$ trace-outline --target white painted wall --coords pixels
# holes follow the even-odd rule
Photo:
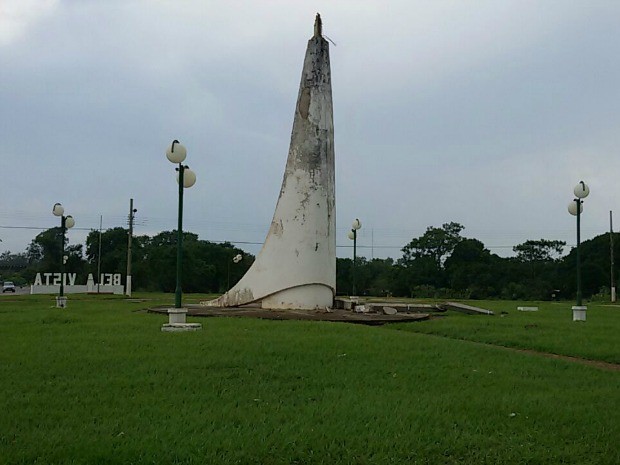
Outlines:
[[[64,294],[94,293],[98,292],[97,286],[96,285],[92,288],[86,285],[66,285],[63,290]],[[30,285],[30,294],[58,294],[60,287],[59,285]],[[99,289],[100,293],[111,293],[119,295],[124,294],[124,286],[120,285],[101,285]]]

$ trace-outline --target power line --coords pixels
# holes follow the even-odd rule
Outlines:
[[[53,227],[41,227],[19,226],[8,226],[0,225],[0,228],[5,229],[12,229],[33,230],[37,230],[44,231],[49,229],[58,228],[57,226]],[[73,227],[72,230],[79,230],[88,231],[94,230],[98,229],[96,228],[95,228]]]
[[[405,245],[379,245],[372,243],[374,244],[368,245],[358,244],[357,247],[361,249],[393,249],[401,250]],[[0,229],[7,229],[28,230],[43,231],[54,228],[52,227],[26,226],[18,226],[0,225]],[[209,242],[216,243],[228,243],[236,245],[263,245],[264,242],[250,241],[220,240],[208,240]],[[485,245],[483,246],[488,249],[512,249],[515,245]],[[98,230],[98,227],[75,227],[71,230],[90,231],[94,231]],[[352,248],[354,245],[336,245],[337,248]],[[245,229],[223,229],[226,230],[235,232],[240,231],[248,231]],[[575,247],[575,244],[569,244],[567,243],[565,247]],[[210,230],[218,229],[211,227]],[[129,222],[126,218],[125,222]],[[147,219],[144,223],[148,223]]]

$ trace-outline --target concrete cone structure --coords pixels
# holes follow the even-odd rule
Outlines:
[[[264,244],[253,265],[236,285],[218,299],[204,303],[209,306],[230,307],[259,303],[265,309],[311,309],[331,307],[335,293],[336,278],[335,196],[334,141],[331,78],[328,42],[322,37],[322,24],[318,13],[315,21],[314,36],[308,41],[295,113],[288,157],[282,185],[270,229]]]

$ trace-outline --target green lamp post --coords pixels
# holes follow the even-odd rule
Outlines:
[[[353,257],[352,278],[352,293],[355,297],[356,293],[356,248],[357,232],[361,227],[361,222],[356,218],[352,224],[352,229],[349,231],[348,236],[349,239],[353,240]]]
[[[590,191],[588,186],[581,180],[575,187],[574,190],[575,199],[568,204],[568,210],[571,215],[576,216],[577,230],[576,261],[577,287],[576,305],[572,307],[573,313],[573,321],[586,321],[586,313],[587,307],[583,305],[581,283],[581,269],[580,246],[580,218],[583,211],[583,199],[588,196]]]
[[[66,308],[66,297],[64,294],[65,270],[65,263],[67,259],[65,255],[65,239],[67,230],[75,226],[75,219],[70,215],[64,216],[64,208],[60,203],[55,203],[52,210],[53,215],[61,218],[61,277],[60,281],[59,294],[56,298],[56,308]]]
[[[182,243],[183,239],[182,230],[183,208],[183,196],[184,188],[192,187],[196,181],[196,176],[194,172],[190,170],[188,166],[183,164],[187,154],[186,148],[175,139],[166,151],[166,155],[169,161],[179,166],[176,168],[178,184],[178,207],[177,250],[176,278],[175,301],[175,308],[179,309],[182,308]]]

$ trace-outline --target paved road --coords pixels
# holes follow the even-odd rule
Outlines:
[[[30,294],[30,286],[26,286],[22,287],[16,287],[16,292],[14,293],[10,292],[0,293],[0,298],[3,296],[8,296],[19,295]]]

